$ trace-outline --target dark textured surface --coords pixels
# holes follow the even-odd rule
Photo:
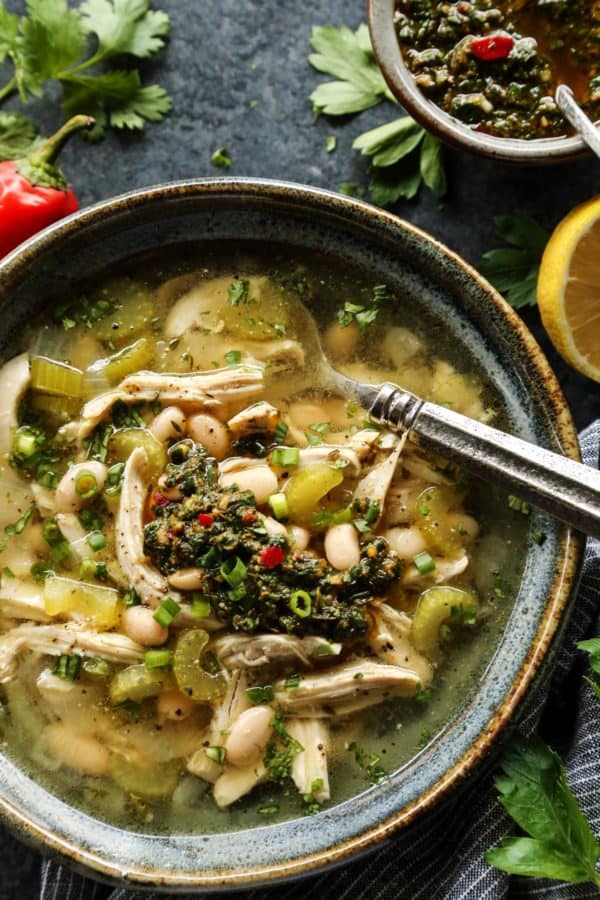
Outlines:
[[[153,4],[169,11],[173,24],[171,42],[154,67],[156,76],[174,97],[174,114],[162,125],[150,126],[142,136],[110,136],[100,145],[87,147],[77,140],[63,154],[63,165],[84,204],[133,188],[167,180],[224,173],[211,167],[210,156],[218,146],[226,145],[233,159],[230,174],[278,177],[336,189],[343,180],[366,184],[366,163],[351,150],[352,139],[359,133],[396,115],[388,104],[341,123],[314,121],[307,98],[319,78],[306,62],[311,25],[327,23],[357,25],[364,17],[363,2],[342,0],[219,0],[162,0]],[[600,165],[592,158],[564,166],[533,169],[515,167],[447,151],[449,193],[441,206],[424,192],[415,202],[399,204],[396,212],[429,231],[475,264],[484,250],[496,245],[492,216],[518,210],[533,213],[549,229],[575,205],[599,191]],[[37,895],[39,858],[0,831],[0,900],[33,900]],[[525,316],[555,367],[580,428],[600,415],[599,387],[567,369],[541,336],[537,311],[531,310]],[[31,106],[31,113],[48,132],[61,122],[57,105],[39,103]],[[336,152],[326,154],[325,138],[336,133],[338,140]],[[7,6],[17,11],[22,4],[8,0]]]

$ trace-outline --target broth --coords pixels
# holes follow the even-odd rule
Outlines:
[[[19,428],[4,439],[13,463],[0,471],[12,494],[2,514],[8,537],[0,558],[0,664],[3,746],[30,774],[63,799],[119,826],[156,832],[219,832],[311,813],[356,794],[407,762],[460,710],[492,655],[516,594],[525,553],[528,518],[499,492],[469,480],[456,468],[372,427],[364,411],[311,383],[311,359],[303,359],[301,303],[316,316],[327,350],[345,372],[375,383],[393,379],[419,394],[474,417],[503,423],[502,404],[473,359],[466,365],[441,324],[430,319],[410,294],[403,295],[327,257],[283,248],[225,242],[176,248],[129,261],[73,297],[62,298],[30,331],[22,394],[6,367],[1,374],[19,402]]]

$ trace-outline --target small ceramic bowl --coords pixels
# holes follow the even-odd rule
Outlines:
[[[580,137],[560,137],[529,140],[503,138],[477,132],[439,108],[422,93],[416,84],[412,74],[404,62],[394,25],[395,0],[369,0],[368,7],[370,34],[375,55],[391,91],[401,104],[421,125],[445,142],[481,155],[506,161],[540,165],[570,161],[590,151]]]
[[[0,264],[0,356],[11,356],[11,337],[59,291],[67,290],[133,254],[190,241],[245,240],[277,242],[336,257],[340,265],[357,266],[375,280],[398,286],[447,330],[465,357],[476,358],[494,383],[515,434],[577,459],[579,446],[560,388],[542,353],[518,316],[470,266],[427,234],[388,213],[359,201],[314,188],[263,180],[211,179],[153,187],[103,202],[63,220],[21,246]],[[543,529],[548,536],[542,547],[530,540],[521,583],[505,629],[479,681],[466,689],[463,706],[428,745],[382,783],[315,815],[225,834],[162,835],[121,831],[72,807],[39,785],[8,757],[0,755],[0,814],[22,838],[88,872],[115,883],[177,891],[247,887],[314,872],[374,846],[425,813],[473,771],[522,708],[523,698],[552,654],[567,616],[582,540],[557,523],[532,512],[530,529]]]

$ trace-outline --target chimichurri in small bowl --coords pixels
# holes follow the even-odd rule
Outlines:
[[[576,99],[592,119],[600,119],[600,4],[595,0],[460,0],[451,4],[435,0],[370,0],[370,25],[375,52],[394,94],[420,122],[444,139],[487,155],[532,162],[553,161],[575,155],[584,148],[553,100],[556,87],[563,82],[572,88]]]

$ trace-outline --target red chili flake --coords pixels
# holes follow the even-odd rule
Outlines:
[[[283,551],[280,547],[271,545],[260,552],[259,557],[260,562],[266,569],[272,569],[281,564],[285,559]]]
[[[477,58],[484,61],[492,61],[506,58],[510,53],[514,45],[514,39],[508,34],[499,33],[483,37],[474,38],[471,44],[471,52]]]
[[[169,501],[163,494],[159,492],[155,492],[152,496],[152,502],[153,506],[162,506],[166,505]]]
[[[242,523],[246,525],[250,524],[256,520],[256,514],[254,510],[249,508],[244,510],[240,518],[241,518]]]
[[[198,516],[198,520],[201,526],[206,527],[210,527],[213,523],[214,519],[210,514],[204,513],[200,513]]]

